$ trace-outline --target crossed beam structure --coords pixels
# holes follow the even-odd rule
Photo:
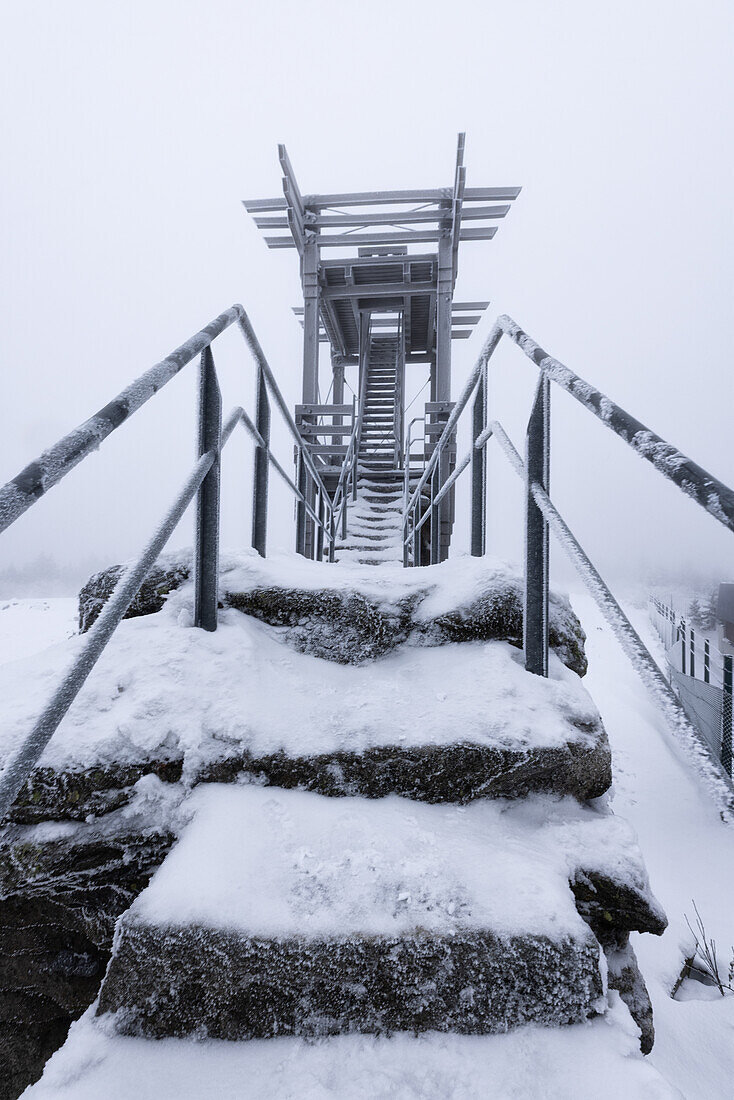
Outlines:
[[[492,222],[505,217],[520,187],[467,188],[464,161],[465,134],[459,137],[452,188],[303,195],[283,144],[278,147],[283,179],[283,198],[243,200],[270,249],[295,248],[299,253],[304,304],[296,310],[304,327],[303,403],[318,402],[319,342],[330,343],[334,378],[334,401],[342,401],[344,366],[358,363],[360,340],[360,314],[368,312],[376,323],[391,326],[390,316],[401,315],[405,342],[405,362],[430,363],[432,401],[450,401],[451,339],[468,338],[489,302],[453,302],[460,242],[492,239],[498,229]],[[338,259],[323,251],[333,249],[351,253]],[[426,249],[435,243],[436,251]]]

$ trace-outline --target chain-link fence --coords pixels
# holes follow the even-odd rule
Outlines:
[[[695,630],[669,607],[652,596],[649,603],[650,618],[664,646],[670,682],[674,688],[687,715],[716,758],[720,761],[728,775],[732,777],[732,656],[722,655],[707,636],[697,636]]]

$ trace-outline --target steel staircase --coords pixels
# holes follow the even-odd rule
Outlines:
[[[400,466],[401,443],[398,430],[400,399],[399,390],[400,340],[398,336],[370,337],[364,369],[367,373],[361,431],[357,455],[357,500],[348,513],[346,538],[337,543],[336,559],[368,564],[402,563],[402,512],[403,472]]]

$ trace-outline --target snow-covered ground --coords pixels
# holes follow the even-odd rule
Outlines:
[[[653,888],[671,924],[661,938],[633,935],[634,946],[653,1001],[657,1042],[648,1060],[690,1100],[730,1100],[734,1093],[734,995],[724,998],[693,982],[686,983],[683,1001],[668,996],[693,943],[684,918],[686,914],[694,924],[694,899],[710,934],[716,941],[726,968],[734,941],[734,829],[722,823],[687,764],[682,759],[664,721],[605,624],[591,598],[584,595],[571,600],[588,634],[589,670],[585,682],[602,715],[613,748],[613,809],[635,827]],[[624,607],[636,629],[653,654],[662,660],[662,648],[644,608]]]
[[[726,963],[734,936],[734,831],[719,820],[701,785],[684,762],[666,726],[589,597],[580,596],[572,600],[588,634],[589,674],[584,682],[602,714],[614,752],[613,809],[636,828],[653,889],[667,913],[671,925],[662,937],[633,936],[655,1010],[656,1046],[646,1061],[635,1055],[637,1039],[625,1009],[613,998],[612,1011],[591,1025],[548,1031],[529,1028],[501,1037],[430,1036],[421,1039],[349,1037],[313,1044],[288,1039],[238,1044],[168,1040],[158,1042],[106,1036],[89,1013],[73,1027],[66,1047],[52,1058],[41,1082],[25,1093],[34,1100],[139,1097],[218,1098],[281,1096],[297,1098],[366,1097],[432,1098],[517,1097],[521,1098],[660,1097],[681,1095],[688,1100],[729,1100],[734,1094],[734,999],[686,981],[676,1001],[669,996],[692,942],[684,917],[693,918],[693,898]],[[0,661],[26,656],[68,636],[74,628],[75,601],[12,601],[0,610]],[[660,645],[643,608],[626,608],[642,639],[654,650]]]
[[[50,646],[67,639],[77,631],[78,607],[77,599],[61,597],[45,599],[18,599],[0,600],[0,664],[32,656]]]
[[[523,1028],[509,1034],[488,1037],[435,1034],[386,1038],[347,1036],[311,1043],[289,1038],[234,1043],[221,1041],[149,1040],[107,1036],[94,1020],[91,1009],[72,1028],[67,1045],[50,1060],[40,1082],[23,1093],[24,1100],[294,1100],[566,1100],[673,1100],[681,1094],[669,1088],[652,1066],[639,1056],[636,1028],[616,993],[609,1012],[589,1024],[559,1029]]]

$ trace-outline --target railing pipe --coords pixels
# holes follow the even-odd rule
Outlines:
[[[435,445],[433,452],[411,497],[409,504],[411,507],[420,497],[420,493],[439,458],[439,453],[449,442],[454,429],[476,386],[482,370],[493,353],[502,336],[503,332],[496,321],[487,338],[473,370],[467,381],[461,394],[449,416],[441,436]]]
[[[438,492],[435,500],[435,504],[440,504],[463,472],[469,465],[473,458],[473,449],[465,455],[449,477],[446,480]]]
[[[137,560],[120,579],[111,596],[87,635],[81,650],[38,718],[30,734],[8,759],[0,776],[0,821],[6,815],[49,741],[72,704],[136,595],[142,583],[219,455],[216,449],[201,456],[154,534]],[[240,418],[241,410],[235,409],[222,432],[219,450],[223,447]]]
[[[734,491],[652,431],[597,389],[591,386],[563,364],[548,354],[507,315],[502,315],[496,323],[545,374],[573,397],[658,470],[730,530],[734,531]]]
[[[322,480],[284,399],[253,329],[244,307],[238,306],[241,312],[238,316],[237,320],[246,342],[259,368],[263,371],[269,390],[283,417],[300,452],[303,456],[304,462],[317,487],[325,491]]]
[[[160,390],[244,312],[240,305],[235,305],[222,313],[164,359],[146,371],[101,409],[43,453],[0,489],[0,533],[6,529],[36,501],[65,476],[135,412]]]

